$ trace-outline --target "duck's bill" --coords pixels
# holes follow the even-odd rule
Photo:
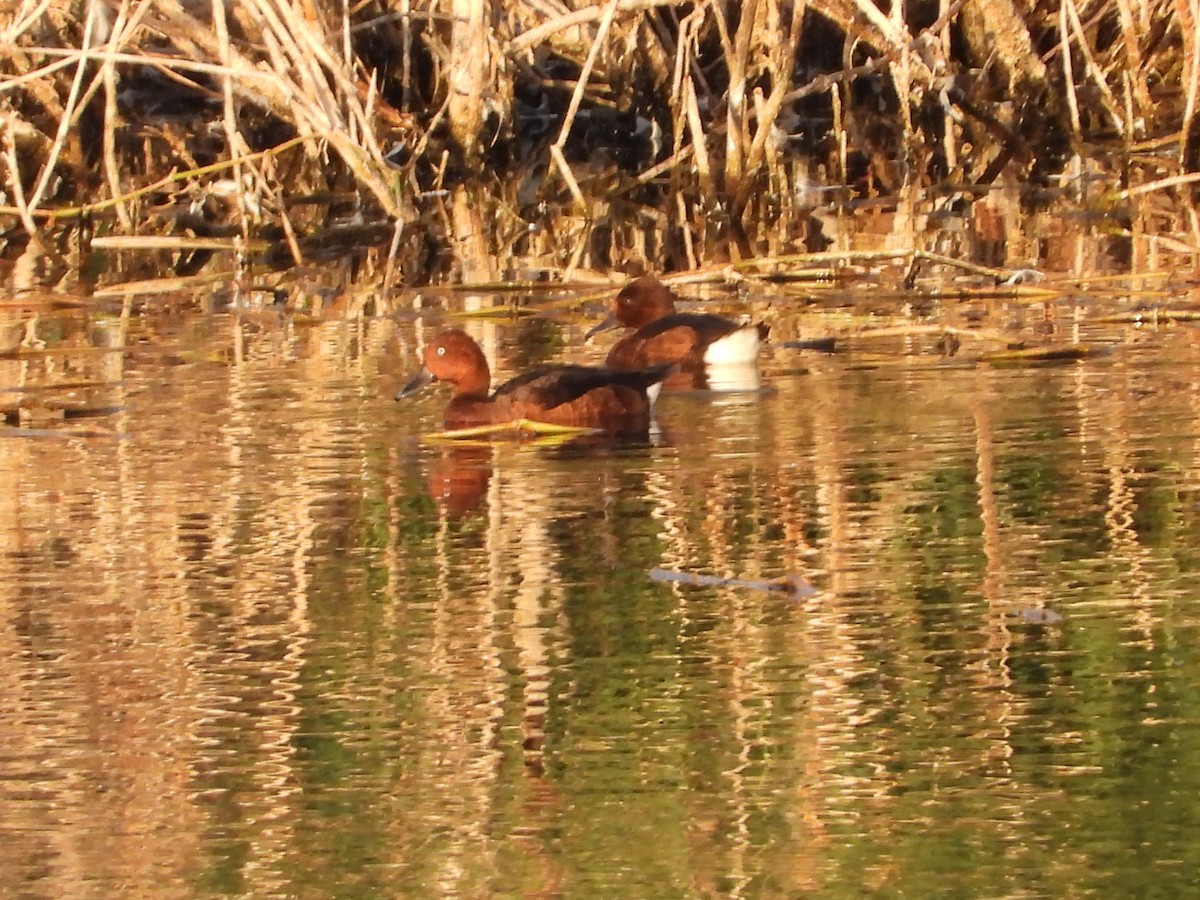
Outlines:
[[[436,380],[432,372],[427,367],[422,367],[408,383],[396,394],[395,399],[398,400],[404,399],[416,393]]]
[[[608,330],[615,328],[620,324],[615,314],[610,314],[607,318],[590,329],[585,335],[584,340],[589,340],[594,336]]]

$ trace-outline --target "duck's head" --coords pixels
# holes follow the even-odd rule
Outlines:
[[[425,346],[423,353],[424,365],[396,396],[397,400],[408,397],[433,382],[440,381],[452,385],[453,396],[486,395],[490,384],[490,372],[486,358],[478,344],[462,330],[454,329],[443,333]]]
[[[605,320],[589,330],[585,336],[585,340],[601,332],[618,327],[636,329],[669,315],[675,311],[675,298],[673,293],[652,274],[635,279],[624,287],[616,296],[613,311]]]

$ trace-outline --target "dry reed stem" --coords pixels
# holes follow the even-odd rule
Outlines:
[[[568,29],[580,26],[604,17],[607,7],[597,4],[562,13],[542,24],[521,33],[508,42],[506,50],[511,55],[527,52],[557,34]],[[678,5],[678,0],[618,0],[617,8],[620,12],[641,11],[663,7],[670,7]]]
[[[35,186],[27,201],[29,210],[37,210],[55,172],[56,165],[73,122],[75,109],[77,109],[89,58],[89,52],[93,39],[99,14],[97,5],[89,5],[87,9],[80,56],[68,95],[68,99],[49,153],[43,164]],[[36,238],[36,233],[31,233],[31,238]]]
[[[289,251],[294,264],[298,266],[303,264],[303,256],[297,235],[286,206],[285,199],[279,186],[272,184],[269,188],[273,196],[275,206],[278,211],[280,222]],[[246,235],[247,249],[252,249],[253,242]]]
[[[858,264],[892,261],[922,261],[954,268],[992,279],[999,279],[1007,276],[1010,270],[980,265],[964,260],[913,248],[900,248],[869,251],[837,250],[783,255],[771,257],[755,257],[737,262],[729,267],[734,273],[771,266],[804,264],[808,265],[829,263]],[[1032,291],[1038,293],[1040,288]]]
[[[349,70],[350,62],[335,60],[328,52],[327,35],[317,33],[314,24],[279,0],[279,8],[266,0],[248,0],[238,8],[261,29],[267,54],[275,61],[276,71],[266,74],[235,48],[228,50],[229,65],[216,68],[234,73],[233,83],[239,95],[293,123],[301,133],[310,133],[328,141],[358,182],[371,193],[387,215],[403,218],[405,211],[384,173],[386,169]],[[199,26],[175,0],[158,0],[161,13],[170,15],[178,43],[190,44],[192,56],[220,57],[221,51],[212,32]],[[242,80],[253,80],[256,90],[246,91]]]
[[[102,140],[102,154],[106,179],[108,183],[110,196],[119,198],[124,192],[121,184],[120,167],[117,159],[116,140],[118,116],[116,66],[110,61],[101,61],[101,72],[105,93],[104,125]],[[122,0],[116,19],[110,29],[108,46],[123,46],[139,25],[150,7],[148,0],[144,0],[130,13],[128,0]],[[114,204],[118,220],[126,231],[134,231],[132,216],[125,202],[121,201]]]
[[[1181,24],[1184,64],[1186,76],[1186,97],[1182,121],[1179,153],[1181,162],[1188,163],[1192,153],[1200,158],[1200,136],[1193,136],[1193,127],[1200,98],[1200,19],[1200,0],[1176,0],[1177,16]],[[1193,158],[1192,165],[1200,161]]]
[[[1116,0],[1116,6],[1121,27],[1121,42],[1124,52],[1124,63],[1122,73],[1127,82],[1132,84],[1130,94],[1136,97],[1137,105],[1148,112],[1154,108],[1146,78],[1146,73],[1142,64],[1143,60],[1137,34],[1145,31],[1145,23],[1138,23],[1129,0]],[[1134,117],[1127,109],[1127,121],[1133,123]],[[1131,97],[1127,106],[1132,106],[1133,97]]]
[[[32,86],[49,83],[50,76],[63,69],[69,68],[82,53],[76,50],[63,50],[59,48],[32,48],[26,52],[38,52],[50,55],[56,53],[67,56],[55,62],[22,74],[13,76],[0,80],[0,93],[12,92],[19,87]]]
[[[727,195],[735,194],[741,186],[744,155],[743,145],[748,135],[749,124],[746,113],[746,87],[748,60],[760,0],[747,0],[740,6],[740,16],[736,33],[732,40],[724,12],[732,7],[722,4],[715,4],[710,0],[708,8],[716,25],[728,75],[728,86],[726,95],[725,160],[723,187]]]
[[[224,160],[206,166],[172,173],[146,186],[125,193],[121,196],[74,207],[44,210],[29,210],[30,217],[51,220],[67,220],[111,208],[115,203],[133,199],[162,189],[172,184],[229,169],[235,164],[233,160]],[[242,162],[273,156],[305,142],[305,137],[295,137],[275,146],[243,158]],[[0,214],[21,215],[21,205],[16,207],[0,206]]]
[[[1005,332],[972,328],[963,328],[940,324],[905,323],[904,324],[873,327],[855,331],[851,335],[856,342],[873,339],[925,335],[935,334],[940,335],[947,334],[981,343],[988,342],[1004,344],[1012,341],[1012,334]]]
[[[914,73],[920,70],[922,83],[928,86],[932,81],[932,75],[924,65],[920,57],[912,52],[913,41],[898,39],[899,55],[896,62],[889,70],[897,93],[902,123],[902,134],[905,138],[904,163],[904,184],[909,184],[912,177],[912,167],[909,162],[915,137],[912,115]],[[893,2],[889,16],[895,34],[899,37],[909,34],[905,17],[906,4]]]
[[[1132,138],[1132,133],[1127,134],[1125,121],[1117,110],[1117,103],[1102,71],[1096,62],[1079,16],[1074,0],[1061,0],[1066,9],[1069,22],[1084,61],[1089,76],[1095,84],[1101,95],[1104,108],[1120,135]]]
[[[449,107],[450,97],[446,96],[439,108],[431,118],[429,124],[419,138],[412,154],[412,161],[408,167],[410,171],[416,160],[422,158],[425,154],[434,131],[446,115]],[[442,181],[440,173],[435,182],[435,190],[441,190]]]
[[[236,188],[234,193],[241,235],[241,246],[249,242],[249,220],[242,161],[243,154],[247,151],[238,129],[232,78],[227,75],[221,78],[223,109],[223,121],[227,152],[232,165],[232,174]],[[220,50],[219,60],[223,66],[228,66],[230,41],[225,15],[224,2],[213,3],[213,24]]]
[[[687,122],[695,155],[696,167],[702,194],[710,201],[715,200],[716,195],[702,117],[700,113],[694,84],[690,78],[684,82],[684,103]]]
[[[43,0],[40,4],[26,13],[24,19],[15,17],[4,30],[1,43],[15,45],[19,37],[31,28],[46,12],[53,0]]]
[[[694,269],[699,265],[691,229],[687,227],[687,203],[681,191],[675,195],[678,220],[681,224],[681,232],[683,236],[685,253],[689,268]]]
[[[228,238],[138,235],[100,235],[92,238],[90,242],[92,248],[131,251],[156,250],[208,250],[237,252],[239,238]],[[246,250],[263,251],[270,247],[270,242],[262,240],[254,240],[247,245]]]
[[[795,60],[795,48],[799,45],[805,9],[805,3],[795,2],[792,6],[792,16],[781,39],[773,43],[769,55],[769,68],[773,87],[770,96],[756,106],[757,121],[756,130],[743,165],[743,173],[755,173],[763,167],[767,150],[773,137],[773,130],[786,93],[785,87],[789,84]],[[734,198],[733,206],[735,215],[739,216],[748,206],[753,185],[750,179],[745,177]],[[778,13],[778,7],[773,5],[773,12]]]
[[[397,221],[393,227],[393,233],[383,271],[381,290],[385,296],[393,288],[398,267],[398,259],[403,231],[404,223]]]
[[[694,148],[689,145],[646,170],[638,174],[635,179],[636,184],[645,184],[657,178],[665,172],[670,171],[683,164],[694,154]]]
[[[588,246],[590,235],[590,228],[582,227],[578,231],[573,249],[567,264],[563,270],[562,280],[566,282],[572,281],[582,262],[583,256]]]
[[[890,66],[894,61],[893,55],[889,53],[873,59],[859,66],[848,66],[837,72],[817,76],[802,86],[792,89],[784,95],[783,102],[792,102],[816,94],[831,90],[837,86],[847,84],[861,77],[867,76]]]
[[[568,137],[580,104],[587,83],[599,52],[605,41],[619,5],[619,0],[608,0],[587,58],[577,80],[558,138],[550,148],[552,160],[573,195],[578,206],[583,210],[587,210],[587,204],[562,151]]]
[[[36,244],[39,232],[36,226],[34,212],[26,199],[20,173],[20,165],[17,154],[17,139],[15,133],[16,115],[10,112],[5,115],[5,125],[3,154],[8,175],[8,186],[16,205],[15,207],[0,207],[0,212],[8,212],[19,217],[26,232]]]
[[[413,37],[411,25],[411,17],[410,0],[400,0],[401,46],[401,104],[403,109],[410,109],[412,104],[412,91],[411,78]]]
[[[1066,100],[1072,127],[1076,140],[1082,139],[1082,126],[1079,111],[1079,107],[1070,46],[1070,33],[1066,3],[1062,2],[1059,9],[1059,30],[1063,71],[1066,90]]]
[[[958,151],[957,129],[958,115],[949,101],[947,93],[943,89],[941,93],[942,121],[942,150],[946,158],[947,172],[958,173],[961,180],[961,172]],[[939,15],[937,23],[928,31],[936,37],[940,63],[945,67],[945,62],[951,58],[952,48],[952,37],[947,18],[950,0],[939,0]]]
[[[686,128],[690,128],[687,93],[693,89],[688,71],[690,55],[694,32],[700,13],[698,9],[691,12],[680,21],[675,49],[669,105],[674,110],[684,110],[684,116],[672,115],[672,158],[681,159],[684,148],[683,140]],[[673,194],[679,195],[681,189],[679,173],[673,169],[671,182]],[[703,147],[692,144],[693,150],[698,156],[704,152]]]
[[[60,63],[51,64],[22,76],[0,81],[0,94],[34,80],[39,80],[52,73],[79,63],[85,58],[99,62],[109,62],[151,66],[164,69],[210,75],[218,78],[228,73],[250,81],[257,81],[263,87],[279,80],[279,76],[275,73],[237,64],[233,67],[224,66],[193,59],[156,53],[125,52],[103,49],[88,51],[79,49],[44,46],[25,48],[27,54],[60,58]]]
[[[884,49],[900,50],[907,42],[905,29],[903,23],[903,9],[898,9],[894,4],[891,14],[885,15],[879,7],[871,0],[853,0],[855,7],[860,15],[873,26],[885,42]]]
[[[450,0],[452,13],[449,69],[447,80],[449,103],[447,115],[451,136],[469,159],[475,159],[479,154],[478,138],[483,128],[484,117],[483,94],[487,88],[486,79],[489,62],[487,24],[483,0]]]
[[[1154,192],[1184,185],[1200,183],[1200,172],[1191,172],[1183,174],[1167,177],[1119,191],[1112,196],[1117,200],[1124,200]]]
[[[117,197],[124,193],[121,183],[121,174],[116,151],[116,129],[107,125],[103,128],[102,143],[102,155],[105,175],[108,185],[110,196]],[[110,64],[105,63],[102,72],[105,95],[104,120],[106,124],[118,121],[117,89],[115,68]],[[124,230],[130,231],[134,229],[132,215],[124,202],[119,202],[114,205],[118,221]]]
[[[207,272],[194,276],[139,280],[103,286],[95,289],[91,295],[93,299],[106,299],[112,297],[123,297],[136,295],[165,294],[176,294],[200,288],[208,288],[215,284],[227,284],[238,275],[235,270],[224,270]]]
[[[843,106],[843,88],[835,85],[830,91],[832,130],[837,142],[836,162],[837,166],[835,175],[837,184],[845,184],[848,179],[848,134],[845,126]]]

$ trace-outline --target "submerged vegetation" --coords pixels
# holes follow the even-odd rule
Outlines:
[[[370,0],[246,0],[229,4],[175,0],[21,0],[0,26],[0,250],[10,259],[31,246],[74,258],[83,272],[93,251],[158,251],[154,269],[192,276],[222,249],[280,269],[354,254],[393,281],[475,280],[527,274],[495,262],[521,259],[559,270],[619,264],[614,247],[638,245],[636,234],[654,231],[656,246],[640,252],[668,269],[763,254],[754,236],[765,224],[774,232],[771,251],[819,249],[826,245],[815,212],[923,189],[961,206],[1003,181],[1022,185],[1031,203],[1044,188],[1086,192],[1095,178],[1106,191],[1174,192],[1189,201],[1200,171],[1200,6],[1188,0],[1063,0],[1051,5],[1005,0],[945,0],[888,6],[878,0],[610,1],[599,3]]]

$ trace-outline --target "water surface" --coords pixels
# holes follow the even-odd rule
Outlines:
[[[32,421],[0,435],[0,678],[7,701],[0,710],[0,878],[17,897],[199,896],[1188,896],[1200,888],[1200,699],[1198,340],[1190,322],[1102,321],[1138,304],[1128,296],[945,304],[944,321],[1086,343],[1101,351],[1080,361],[1002,365],[979,362],[974,339],[948,357],[936,329],[865,333],[892,320],[845,317],[831,296],[817,315],[793,313],[780,296],[752,293],[742,311],[775,317],[759,393],[664,395],[654,437],[643,445],[542,447],[511,443],[448,448],[420,440],[439,427],[442,394],[393,402],[422,340],[450,321],[451,309],[313,320],[276,311],[145,313],[122,322],[73,313],[41,324],[49,353],[0,359],[3,385],[27,398],[56,385],[96,415]],[[580,347],[587,322],[558,315],[468,322],[505,376],[541,358],[599,360],[607,344]],[[797,574],[816,590],[811,596],[651,580],[654,568],[756,580]],[[834,354],[787,349],[783,343],[836,331]]]

